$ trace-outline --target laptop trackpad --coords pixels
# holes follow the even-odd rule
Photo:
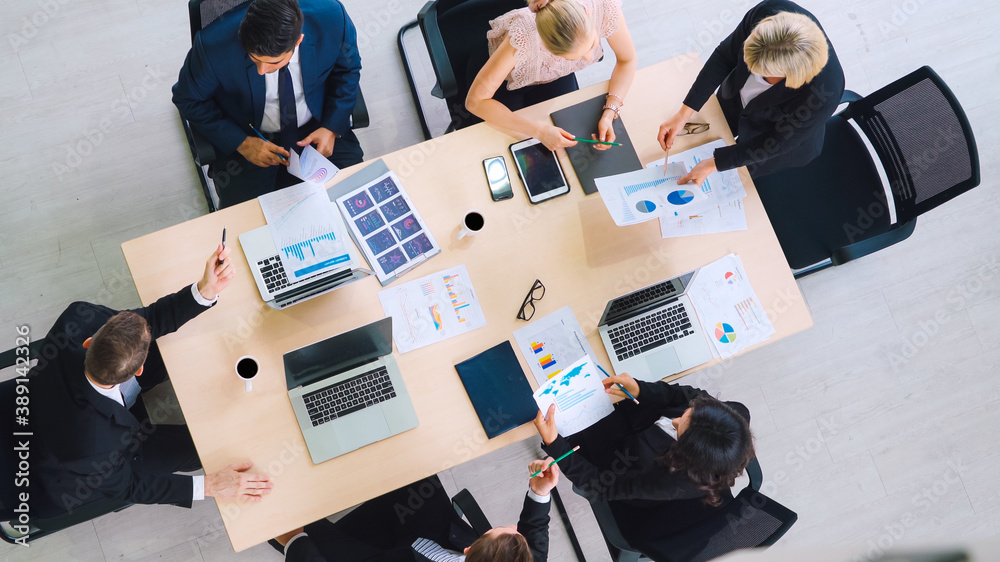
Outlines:
[[[661,379],[667,376],[681,372],[681,363],[677,356],[676,351],[671,347],[667,347],[662,349],[643,355],[651,374],[657,379]]]
[[[381,408],[376,405],[348,415],[337,420],[337,440],[343,446],[345,451],[354,450],[380,440],[387,438],[390,434],[389,428]]]

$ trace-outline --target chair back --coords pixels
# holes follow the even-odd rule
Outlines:
[[[188,4],[189,10],[189,20],[192,44],[193,43],[196,33],[208,26],[223,15],[228,12],[251,1],[252,0],[189,0]]]
[[[851,104],[840,116],[853,118],[868,138],[879,157],[887,174],[894,200],[898,223],[905,223],[980,184],[980,167],[977,146],[966,114],[950,89],[930,67],[925,66]]]

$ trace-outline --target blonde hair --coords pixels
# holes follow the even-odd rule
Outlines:
[[[802,14],[786,12],[781,12],[758,22],[744,44],[744,58],[750,72],[766,77],[784,77],[786,87],[798,88],[810,81],[821,72],[828,60],[828,44],[825,35],[813,20]]]
[[[546,49],[555,55],[561,56],[573,51],[581,38],[586,37],[591,27],[591,21],[583,6],[575,0],[528,0],[529,9],[536,14],[535,18],[537,30]]]

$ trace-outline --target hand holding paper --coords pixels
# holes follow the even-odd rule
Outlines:
[[[595,363],[589,356],[585,356],[569,366],[534,392],[534,398],[541,412],[549,412],[552,405],[556,408],[548,417],[554,416],[559,435],[566,436],[572,435],[590,426],[611,413],[613,409],[610,398],[606,393]],[[549,418],[546,425],[552,422]]]

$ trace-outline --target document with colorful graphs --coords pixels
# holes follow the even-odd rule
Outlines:
[[[605,391],[595,361],[588,355],[569,365],[534,392],[535,401],[542,412],[546,412],[553,402],[556,406],[556,423],[559,434],[565,437],[584,430],[613,412],[613,407],[610,397]]]
[[[678,185],[677,181],[687,173],[683,164],[669,164],[664,172],[664,167],[650,168],[595,179],[598,190],[612,218],[619,227],[641,223],[660,217],[682,212],[691,213],[709,209],[715,204],[704,194],[690,185]]]
[[[386,316],[392,318],[393,338],[400,353],[404,353],[486,326],[486,321],[465,265],[459,265],[379,292],[379,298]]]
[[[775,330],[765,310],[749,282],[741,260],[734,254],[730,254],[699,269],[692,281],[687,291],[703,328],[712,344],[715,355],[724,359],[751,346],[768,340]]]
[[[539,386],[546,384],[550,379],[581,358],[587,356],[594,356],[593,351],[580,325],[570,307],[566,306],[513,332],[514,337],[520,352],[528,364]]]

